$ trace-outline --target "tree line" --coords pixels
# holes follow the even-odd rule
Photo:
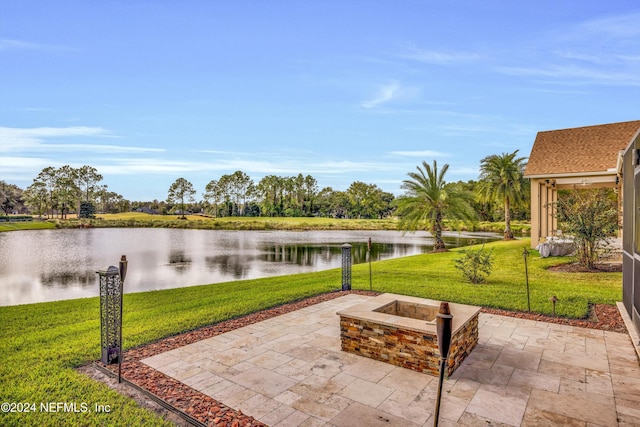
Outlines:
[[[49,166],[42,169],[31,185],[23,190],[16,186],[0,180],[0,207],[5,214],[16,213],[29,213],[50,218],[67,218],[70,212],[74,212],[80,217],[93,217],[97,211],[104,212],[124,212],[130,209],[130,202],[121,195],[109,190],[107,185],[100,184],[104,177],[94,167],[85,165],[79,168],[74,168],[68,165],[57,168]]]
[[[216,217],[234,216],[307,217],[315,216],[339,218],[384,218],[392,214],[394,198],[393,194],[384,191],[374,184],[369,184],[356,180],[344,191],[338,191],[330,187],[319,188],[317,181],[312,175],[283,176],[269,175],[264,177],[257,183],[242,171],[237,171],[232,174],[226,174],[217,179],[212,180],[206,185],[201,202],[196,202],[195,197],[196,191],[191,183],[184,178],[178,178],[169,188],[167,202],[171,204],[173,212],[182,213],[195,210]]]
[[[168,189],[166,201],[129,201],[102,184],[103,176],[92,166],[76,168],[66,165],[58,168],[45,167],[25,190],[0,180],[0,210],[6,213],[28,213],[50,217],[66,218],[70,213],[89,217],[97,213],[117,213],[137,210],[161,214],[175,214],[198,213],[217,217],[240,216],[289,217],[317,216],[322,217],[367,219],[403,216],[410,218],[406,205],[407,198],[422,197],[422,209],[433,214],[426,206],[426,197],[405,181],[401,187],[406,193],[397,197],[373,184],[355,180],[344,192],[330,187],[320,188],[316,179],[310,175],[280,176],[268,175],[256,182],[242,170],[223,175],[208,182],[199,198],[193,184],[184,178],[178,178]],[[444,191],[439,197],[447,198],[451,194],[462,194],[476,220],[490,221],[518,219],[529,220],[529,182],[523,178],[524,158],[515,158],[518,151],[485,157],[481,162],[481,174],[478,181],[446,182],[444,175],[449,166],[442,167],[439,177],[435,160],[430,174],[425,161],[417,176],[414,172],[408,173],[409,181],[419,181],[420,185]],[[505,176],[505,169],[511,181],[500,183],[500,176]],[[506,199],[500,197],[505,192],[510,194]],[[439,204],[452,202],[440,199]],[[421,216],[418,222],[429,219]],[[448,214],[453,220],[455,215]]]

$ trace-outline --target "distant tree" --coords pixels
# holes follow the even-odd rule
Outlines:
[[[348,200],[348,207],[349,217],[356,218],[365,218],[369,219],[376,218],[381,218],[387,215],[391,210],[391,203],[394,197],[391,193],[386,193],[380,189],[376,184],[368,184],[358,181],[354,181],[346,191],[346,195]]]
[[[435,159],[432,167],[423,160],[422,164],[423,168],[417,165],[417,172],[408,172],[409,179],[404,180],[401,187],[407,192],[397,200],[397,212],[400,217],[399,228],[404,231],[415,231],[421,228],[426,223],[434,238],[433,250],[445,250],[446,246],[442,238],[443,224],[445,217],[456,220],[469,221],[475,217],[475,213],[470,205],[471,195],[458,186],[452,185],[448,186],[444,178],[449,167],[446,163],[439,172]]]
[[[93,167],[85,165],[78,169],[77,170],[77,183],[82,192],[81,200],[87,202],[93,201],[93,194],[99,190],[98,183],[104,179],[102,175],[98,173],[97,169]]]
[[[281,216],[283,212],[283,205],[282,200],[284,183],[282,178],[274,175],[269,175],[262,178],[259,182],[256,189],[258,196],[261,200],[260,206],[261,204],[262,215],[271,217]]]
[[[205,192],[202,197],[211,205],[211,210],[214,217],[218,217],[218,209],[222,196],[219,185],[217,180],[212,180],[205,186]]]
[[[254,189],[254,182],[247,174],[241,171],[236,171],[231,175],[230,182],[230,190],[235,199],[235,211],[237,211],[240,216],[244,215],[244,211],[247,201]]]
[[[511,228],[511,204],[515,205],[523,203],[527,199],[525,191],[525,180],[523,176],[526,163],[526,157],[516,157],[519,150],[516,150],[512,153],[503,153],[500,155],[491,155],[486,157],[481,160],[480,169],[480,178],[477,187],[477,193],[481,201],[490,202],[502,202],[504,206],[504,218],[505,222],[504,239],[509,240],[514,238]]]
[[[18,205],[22,205],[22,195],[23,191],[15,185],[6,183],[5,181],[0,181],[0,210],[8,215],[18,208]]]
[[[599,259],[601,252],[605,249],[608,238],[615,235],[618,225],[618,218],[617,201],[609,196],[610,190],[602,188],[595,190],[573,190],[569,193],[561,196],[556,204],[558,220],[566,234],[573,236],[577,256],[579,263],[588,269],[592,270],[596,269],[596,264]]]
[[[76,205],[80,191],[77,185],[77,170],[69,165],[65,165],[56,170],[55,175],[55,184],[54,188],[56,195],[57,204],[63,219],[66,218],[67,213]]]
[[[307,175],[304,179],[304,187],[305,191],[303,211],[305,215],[310,216],[314,215],[314,205],[318,192],[318,187],[316,179],[310,175]]]
[[[179,178],[169,187],[167,202],[170,203],[175,203],[179,202],[179,205],[182,212],[181,219],[186,219],[185,212],[185,199],[190,202],[194,200],[193,196],[196,192],[193,187],[192,183],[191,183],[184,178]]]
[[[32,212],[40,216],[47,213],[48,191],[44,182],[34,180],[34,182],[25,190],[24,195],[27,205],[31,208]]]
[[[45,212],[49,211],[48,216],[53,217],[55,209],[57,205],[56,196],[56,169],[50,166],[43,169],[34,180],[34,184],[35,184],[46,192],[45,208]]]

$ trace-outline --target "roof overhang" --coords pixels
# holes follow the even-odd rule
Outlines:
[[[617,173],[616,167],[606,171],[587,172],[567,173],[546,174],[530,175],[525,176],[525,178],[530,179],[555,179],[564,178],[587,177],[612,176],[615,177]]]
[[[615,187],[619,182],[619,176],[616,169],[612,169],[605,172],[578,173],[566,174],[554,174],[529,176],[525,178],[547,181],[545,185],[556,188],[587,187]]]

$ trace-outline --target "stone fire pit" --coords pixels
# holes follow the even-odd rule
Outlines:
[[[371,358],[417,371],[437,376],[439,369],[439,353],[436,332],[436,316],[439,309],[440,301],[387,293],[340,311],[341,345],[343,351]],[[451,345],[446,374],[450,376],[469,354],[478,342],[478,319],[479,307],[453,303],[449,303],[453,317]]]

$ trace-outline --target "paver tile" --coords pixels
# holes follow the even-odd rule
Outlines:
[[[282,365],[287,363],[293,359],[292,357],[281,353],[276,352],[272,350],[268,350],[254,357],[247,360],[249,362],[254,365],[267,369],[274,369]]]
[[[275,427],[298,427],[310,417],[310,415],[300,411],[295,410],[285,418],[273,426]]]
[[[358,402],[375,408],[379,405],[393,393],[393,389],[383,386],[358,378],[356,379],[338,392],[338,394]]]
[[[608,371],[609,365],[606,358],[596,358],[583,353],[572,353],[569,351],[561,352],[548,350],[544,350],[542,356],[542,360],[544,360],[596,370],[604,371]]]
[[[403,427],[416,426],[420,425],[407,420],[362,404],[354,403],[345,410],[341,412],[335,417],[330,420],[330,424],[339,427]]]
[[[580,396],[554,393],[537,389],[533,389],[529,401],[529,406],[568,417],[575,418],[587,422],[593,422],[605,426],[617,425],[617,418],[615,406],[613,399],[607,404],[602,403],[589,399],[586,395]]]
[[[388,387],[405,393],[409,395],[417,396],[420,392],[422,390],[433,381],[437,381],[435,377],[399,367],[394,367],[391,371],[386,374],[377,384]]]
[[[516,368],[513,373],[508,384],[510,386],[527,386],[558,393],[560,385],[560,378],[556,376],[535,372],[533,371]]]
[[[527,401],[523,399],[511,396],[506,393],[499,393],[480,387],[467,407],[466,412],[489,418],[492,420],[514,426],[518,426],[522,421],[527,405]]]
[[[500,353],[495,363],[500,365],[509,366],[525,370],[536,371],[538,369],[542,355],[542,351],[536,350],[531,351],[516,349],[508,347],[505,347]]]
[[[577,427],[586,427],[588,422],[576,419],[530,406],[528,406],[523,419],[521,426],[524,427],[556,426]]]
[[[273,398],[296,384],[297,381],[288,377],[260,367],[256,367],[256,368],[243,372],[231,378],[232,381],[249,389]]]

